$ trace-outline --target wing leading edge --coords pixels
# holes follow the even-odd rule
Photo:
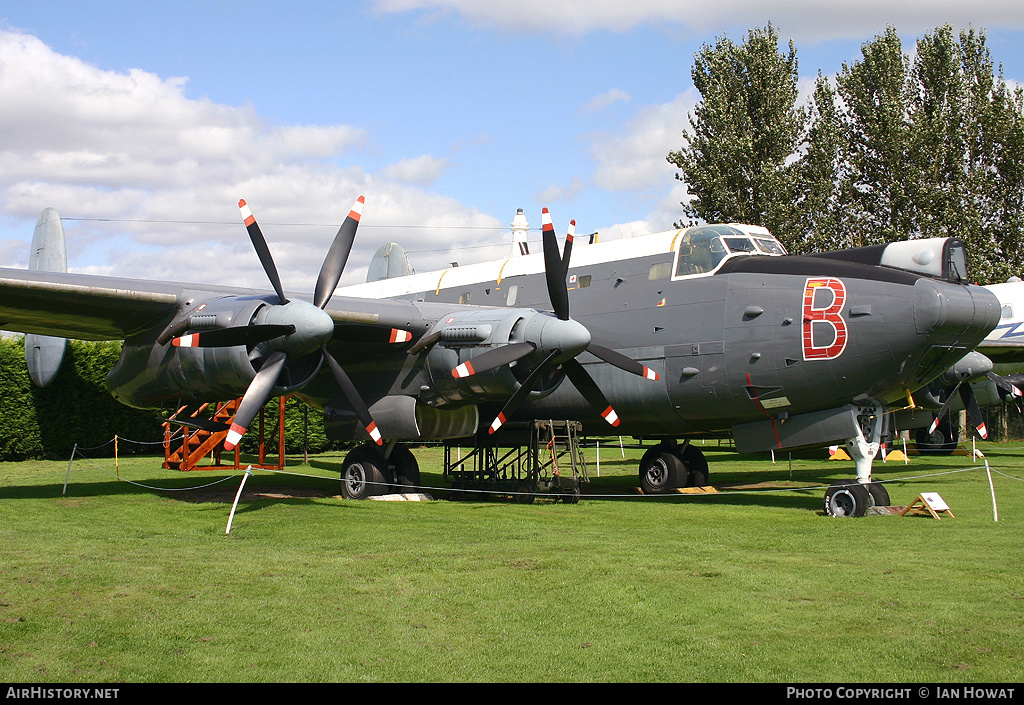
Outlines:
[[[185,294],[183,286],[173,283],[88,275],[0,268],[0,329],[11,331],[89,340],[106,340],[123,339],[156,326],[176,311]]]

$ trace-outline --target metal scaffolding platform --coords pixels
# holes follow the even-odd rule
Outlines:
[[[444,480],[456,490],[509,495],[518,502],[531,503],[539,496],[547,495],[568,503],[579,502],[580,484],[589,481],[586,464],[579,445],[579,434],[582,426],[579,422],[560,420],[536,420],[528,424],[505,424],[512,433],[503,435],[500,444],[490,437],[478,434],[469,448],[457,439],[446,441],[444,448]]]

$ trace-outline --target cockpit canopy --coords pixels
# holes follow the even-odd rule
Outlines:
[[[732,256],[743,255],[785,255],[786,251],[767,229],[757,226],[730,224],[718,224],[690,227],[679,234],[675,249],[676,255],[673,278],[714,272],[724,260]]]

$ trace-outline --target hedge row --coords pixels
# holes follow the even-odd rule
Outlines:
[[[120,342],[96,342],[70,341],[61,370],[54,381],[43,389],[35,388],[29,377],[24,356],[24,336],[0,338],[0,462],[35,458],[69,458],[76,444],[93,456],[113,455],[113,437],[137,441],[140,445],[120,443],[120,452],[150,452],[162,455],[163,428],[160,411],[131,409],[115,401],[106,388],[105,377],[120,356]],[[308,434],[304,430],[303,402],[292,397],[287,401],[285,413],[285,446],[288,453],[302,452],[305,444],[311,454],[342,445],[326,440],[321,411],[308,407]],[[278,405],[270,402],[266,408],[266,427],[271,430],[277,423]],[[255,452],[257,443],[255,423],[252,431],[242,442],[242,452]],[[268,429],[267,444],[274,453],[277,449],[277,436]]]

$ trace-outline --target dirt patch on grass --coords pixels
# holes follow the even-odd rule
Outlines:
[[[283,485],[266,485],[255,487],[245,487],[239,501],[246,502],[267,499],[302,499],[335,497],[340,494],[340,488],[321,488],[299,487]],[[238,489],[237,485],[232,486],[219,486],[175,493],[174,498],[193,503],[233,503]]]

